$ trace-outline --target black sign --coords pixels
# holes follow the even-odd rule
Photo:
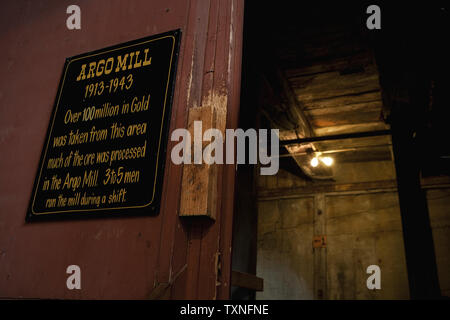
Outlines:
[[[177,30],[84,54],[67,59],[64,68],[49,126],[26,219],[31,220],[57,216],[86,217],[100,214],[110,216],[121,214],[157,214],[159,210],[173,87],[178,52],[180,32]]]

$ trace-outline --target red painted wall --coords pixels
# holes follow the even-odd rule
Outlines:
[[[231,224],[234,176],[234,168],[225,166],[218,183],[228,186],[220,189],[227,202],[218,204],[222,213],[214,224],[194,224],[179,219],[177,213],[179,202],[182,167],[166,162],[161,213],[155,217],[145,217],[25,223],[25,216],[37,167],[65,58],[119,43],[179,28],[183,30],[171,122],[171,129],[186,126],[186,109],[202,101],[206,84],[210,81],[212,90],[222,90],[229,98],[227,127],[236,127],[239,99],[240,67],[243,1],[224,0],[220,1],[142,0],[127,1],[111,0],[85,1],[10,1],[3,3],[0,15],[0,137],[0,298],[91,298],[96,299],[137,298],[228,298],[229,254],[223,253],[225,266],[219,280],[222,284],[217,291],[214,259],[216,252],[229,251],[231,244]],[[66,267],[73,263],[81,268],[82,290],[71,290],[66,289]],[[66,7],[75,3],[81,7],[81,30],[67,30],[66,25]],[[212,66],[217,72],[207,79],[204,71]],[[191,100],[197,96],[199,101]]]

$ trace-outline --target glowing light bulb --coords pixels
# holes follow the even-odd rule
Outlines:
[[[310,163],[312,167],[317,167],[319,163],[318,159],[319,158],[315,157],[311,159]]]
[[[326,166],[331,166],[333,163],[333,159],[330,157],[322,157],[321,160]]]

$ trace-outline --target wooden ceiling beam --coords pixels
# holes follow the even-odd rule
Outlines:
[[[275,66],[270,69],[266,68],[266,72],[263,76],[267,87],[265,93],[271,96],[266,99],[262,109],[263,113],[272,124],[273,128],[280,128],[280,141],[286,140],[311,137],[315,137],[315,132],[309,120],[302,107],[298,101],[290,85],[282,71]],[[312,143],[300,146],[290,145],[285,146],[286,150],[290,153],[297,164],[304,174],[313,179],[329,179],[333,177],[332,169],[328,167],[312,168],[309,164],[308,158],[305,162],[305,156],[300,157],[295,155],[300,152],[309,152],[308,150],[316,151],[319,149]],[[315,156],[311,153],[308,157]]]

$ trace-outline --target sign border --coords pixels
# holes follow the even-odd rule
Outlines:
[[[32,221],[54,219],[77,218],[84,219],[89,218],[144,215],[159,214],[160,202],[154,204],[155,200],[160,200],[162,193],[162,188],[166,154],[168,133],[170,126],[170,118],[167,118],[171,112],[173,101],[173,95],[176,78],[176,72],[180,45],[181,29],[177,29],[171,31],[134,40],[66,58],[53,109],[50,117],[50,121],[44,142],[44,147],[42,151],[36,176],[34,182],[30,202],[27,210],[26,221]],[[67,72],[71,63],[78,60],[127,48],[146,43],[157,41],[166,38],[172,38],[173,40],[163,108],[156,161],[155,176],[153,184],[153,192],[151,201],[147,204],[135,206],[83,209],[64,210],[36,213],[34,207],[36,198],[50,139],[52,133]],[[124,212],[124,210],[142,209],[150,207],[150,210],[145,211],[141,210],[133,212]],[[113,214],[104,211],[122,210],[123,211]],[[76,215],[83,212],[93,212],[92,214],[86,215]],[[168,122],[166,128],[163,125]]]

